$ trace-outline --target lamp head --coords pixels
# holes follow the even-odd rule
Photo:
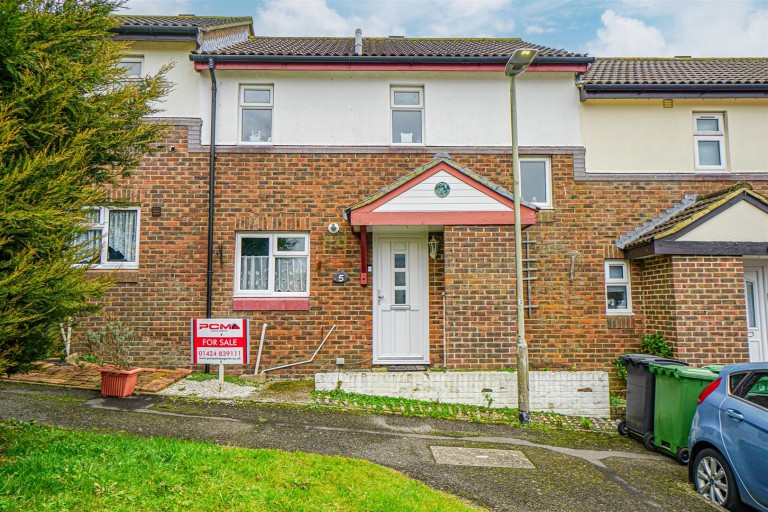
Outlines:
[[[538,53],[538,51],[534,49],[517,49],[513,54],[508,61],[505,68],[505,76],[515,76],[523,73],[536,57]]]

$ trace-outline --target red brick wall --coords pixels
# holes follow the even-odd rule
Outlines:
[[[743,259],[739,257],[707,256],[671,256],[661,255],[642,260],[641,280],[642,311],[645,333],[661,333],[675,348],[675,357],[694,365],[744,362],[749,360],[745,312],[743,270]]]
[[[645,329],[647,333],[659,333],[664,337],[665,341],[671,344],[676,350],[675,357],[678,357],[677,334],[678,327],[677,323],[673,266],[670,256],[658,255],[640,261],[639,265],[641,269],[638,287],[640,291],[640,306],[645,322]]]
[[[443,304],[445,288],[445,240],[442,232],[430,232],[427,240],[431,240],[433,236],[438,242],[438,250],[435,259],[429,258],[429,310],[430,318],[429,323],[430,357],[433,366],[445,367],[444,350],[444,325]]]
[[[746,321],[743,270],[743,261],[742,257],[706,256],[673,256],[671,260],[675,282],[675,300],[677,327],[678,357],[692,364],[735,363],[749,361]]]
[[[408,153],[239,153],[229,150],[217,156],[217,169],[213,316],[246,316],[252,320],[253,362],[262,322],[269,324],[261,365],[269,367],[309,358],[333,324],[337,327],[313,364],[296,367],[295,371],[305,373],[336,368],[335,357],[345,357],[348,369],[371,367],[371,287],[360,287],[359,237],[342,218],[342,210],[432,159],[432,152],[415,149]],[[605,315],[603,261],[621,255],[615,248],[615,239],[692,193],[706,193],[723,188],[728,183],[703,181],[657,182],[575,181],[571,154],[552,155],[554,210],[539,212],[537,225],[528,229],[538,280],[532,283],[531,302],[538,307],[526,321],[531,365],[535,368],[605,369],[616,355],[636,347],[641,334],[671,327],[669,307],[647,301],[655,286],[641,284],[643,278],[664,280],[663,261],[632,266],[633,318],[610,318]],[[208,154],[187,151],[186,127],[176,127],[167,139],[178,151],[163,151],[147,160],[128,183],[141,207],[140,271],[120,273],[121,281],[107,294],[108,312],[127,321],[142,341],[137,362],[146,365],[188,365],[189,355],[189,318],[205,316],[206,241]],[[433,365],[442,362],[442,284],[444,280],[448,315],[449,363],[464,367],[487,368],[514,364],[514,256],[511,230],[494,227],[449,227],[435,261],[430,260],[430,345]],[[297,230],[311,233],[309,311],[271,311],[235,312],[232,308],[236,230]],[[728,265],[709,292],[724,291],[705,300],[708,320],[717,306],[717,333],[697,323],[695,316],[706,313],[699,307],[689,314],[677,304],[679,344],[716,347],[736,339],[743,340],[743,294],[739,284],[740,267],[727,258]],[[497,154],[452,154],[452,159],[500,185],[512,189],[509,157]],[[676,263],[672,268],[694,282],[709,277]],[[330,279],[339,268],[349,273],[350,281],[338,285]],[[694,300],[692,287],[683,295],[675,296],[676,301]],[[330,221],[343,227],[336,235],[326,231]],[[161,217],[150,217],[151,206],[162,206]],[[766,193],[766,182],[754,182],[755,190]],[[679,337],[683,323],[690,324],[685,339]],[[88,321],[78,328],[79,335],[89,326]]]
[[[515,361],[516,331],[515,320],[514,233],[512,226],[452,226],[445,229],[445,276],[448,359],[448,368],[495,369],[513,366]]]

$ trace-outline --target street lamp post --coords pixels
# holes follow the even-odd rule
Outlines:
[[[515,264],[517,315],[517,351],[518,405],[520,423],[530,424],[529,403],[529,385],[528,350],[525,335],[525,317],[523,293],[522,231],[520,216],[521,182],[517,128],[516,87],[516,78],[525,71],[537,55],[537,51],[532,49],[517,49],[508,61],[505,68],[505,75],[510,77],[511,138],[512,143],[514,216]]]

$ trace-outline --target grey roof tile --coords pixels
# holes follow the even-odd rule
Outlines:
[[[363,56],[374,57],[507,57],[519,48],[533,48],[539,50],[539,55],[545,57],[582,57],[582,55],[528,43],[519,39],[465,38],[416,38],[391,37],[387,38],[363,38]],[[279,56],[354,56],[354,38],[310,37],[251,37],[246,41],[220,49],[211,53],[219,55]]]
[[[229,17],[207,16],[188,16],[184,15],[170,16],[119,15],[115,16],[120,22],[120,27],[142,27],[149,26],[172,27],[196,27],[203,31],[212,30],[235,26],[245,25],[249,25],[253,22],[251,17]]]
[[[582,82],[587,85],[673,85],[696,84],[768,84],[768,58],[712,58],[708,59],[676,58],[597,58],[582,78]]]

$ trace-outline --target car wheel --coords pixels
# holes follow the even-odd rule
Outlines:
[[[694,477],[694,483],[696,490],[706,499],[731,511],[739,511],[744,510],[741,504],[733,473],[722,455],[716,450],[707,448],[697,454],[694,463],[695,472]]]
[[[654,436],[653,432],[647,432],[644,436],[643,440],[645,447],[649,450],[655,450],[656,446],[654,442]]]
[[[629,433],[629,429],[628,429],[626,421],[621,421],[618,425],[617,429],[619,434],[623,436],[627,436]]]

